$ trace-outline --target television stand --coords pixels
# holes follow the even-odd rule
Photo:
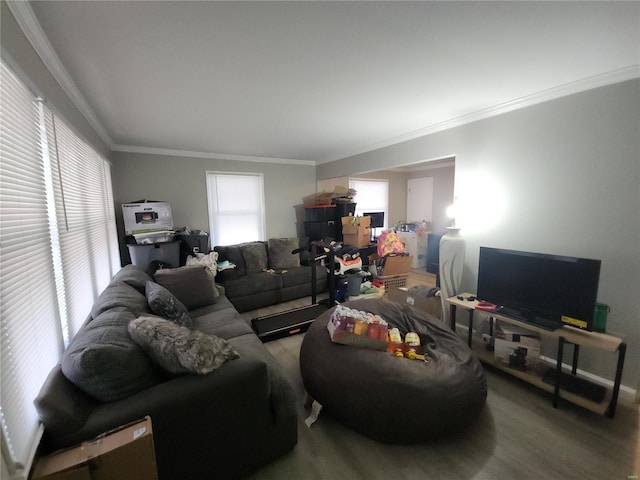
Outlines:
[[[468,312],[468,344],[478,358],[484,362],[551,393],[553,397],[553,407],[557,408],[559,397],[599,414],[614,418],[617,404],[626,349],[626,343],[620,338],[606,334],[581,330],[570,326],[565,326],[551,331],[500,313],[488,312],[490,323],[490,334],[493,335],[494,322],[498,321],[510,324],[543,337],[556,339],[558,343],[556,363],[551,365],[553,373],[542,374],[535,371],[516,369],[495,359],[492,351],[488,351],[485,344],[473,341],[473,319],[478,300],[466,300],[474,294],[463,293],[446,300],[450,307],[451,330],[456,331],[456,315],[458,307]],[[597,385],[588,385],[582,378],[577,376],[577,365],[581,346],[618,354],[613,388],[604,388],[604,395],[595,394]],[[568,344],[573,345],[573,355],[570,372],[563,370],[562,366],[565,347]]]

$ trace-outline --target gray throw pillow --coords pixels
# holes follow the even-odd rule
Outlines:
[[[218,368],[228,360],[238,358],[240,354],[227,342],[221,338],[198,331],[192,331],[161,318],[150,316],[142,316],[131,322],[128,327],[129,333],[133,339],[161,369],[171,374],[176,375],[191,373],[206,374]]]
[[[192,328],[193,322],[185,306],[169,291],[160,285],[154,282],[148,281],[146,284],[146,293],[148,304],[152,312],[181,326]]]
[[[248,273],[256,273],[261,272],[268,267],[267,246],[265,242],[250,242],[239,245],[244,259],[247,274]]]
[[[299,267],[300,265],[300,258],[299,254],[292,254],[291,252],[299,247],[299,240],[296,238],[273,238],[268,240],[268,252],[270,268],[278,270]]]
[[[74,336],[62,357],[61,366],[64,376],[87,394],[102,402],[110,402],[124,398],[160,382],[160,377],[143,351],[132,339],[127,330],[128,324],[136,318],[134,314],[120,306],[103,313],[91,321]]]
[[[215,303],[218,292],[215,288],[215,283],[213,274],[206,266],[200,265],[187,266],[171,269],[162,269],[157,271],[154,275],[154,281],[161,286],[165,288],[171,293],[184,305],[187,310],[192,310]]]

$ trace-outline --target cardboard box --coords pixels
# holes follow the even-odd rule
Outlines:
[[[370,222],[371,218],[367,216],[361,217],[345,216],[347,217],[341,217],[343,238],[344,244],[351,245],[355,247],[363,247],[369,245],[371,234]]]
[[[305,206],[312,205],[331,205],[333,198],[338,197],[344,195],[348,192],[348,188],[341,186],[335,186],[333,192],[328,192],[324,191],[315,193],[307,196],[303,198],[303,203]]]
[[[148,202],[143,202],[127,203],[122,205],[124,225],[125,225],[125,235],[132,235],[138,233],[146,233],[150,232],[174,229],[171,207],[169,203],[165,202]]]
[[[503,324],[501,323],[495,326],[494,337],[511,342],[516,342],[520,343],[524,346],[530,346],[539,348],[540,344],[540,335],[532,331],[508,324]]]
[[[386,298],[390,301],[400,303],[406,303],[421,311],[425,312],[437,318],[441,318],[441,297],[437,296],[429,297],[424,297],[409,293],[408,289],[406,288],[390,288],[386,293]]]
[[[414,258],[410,256],[391,254],[381,258],[376,254],[369,255],[369,263],[375,265],[378,276],[390,276],[401,275],[410,273],[411,265]]]
[[[38,460],[33,471],[32,480],[158,480],[153,439],[151,420],[148,416],[141,420],[118,428],[100,435],[94,439],[64,450],[60,450]]]

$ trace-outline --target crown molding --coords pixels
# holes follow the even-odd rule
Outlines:
[[[270,163],[309,166],[315,166],[317,162],[310,160],[289,159],[270,157],[264,157],[241,155],[179,150],[161,148],[124,145],[115,144],[111,146],[113,151],[140,154],[145,154],[171,156],[175,156],[189,158],[240,161],[262,163]]]
[[[320,165],[401,143],[474,122],[584,91],[633,79],[640,77],[640,65],[636,64],[606,73],[597,75],[532,94],[527,96],[441,122],[410,132],[371,144],[339,153],[314,161],[198,152],[119,145],[115,145],[104,127],[79,90],[47,39],[29,3],[23,0],[5,0],[16,21],[40,58],[64,91],[92,127],[111,150],[116,151],[136,153],[149,153],[197,158],[305,165]]]
[[[79,90],[54,50],[42,29],[28,1],[5,0],[17,23],[38,55],[54,78],[76,107],[109,148],[113,147],[113,142],[106,130]]]
[[[638,78],[640,77],[640,63],[590,77],[555,87],[481,110],[473,112],[411,132],[384,140],[361,148],[343,152],[317,161],[317,165],[339,160],[397,144],[474,122],[528,107],[548,101],[593,89]]]

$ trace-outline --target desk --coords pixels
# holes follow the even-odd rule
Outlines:
[[[553,406],[557,407],[559,397],[602,415],[606,414],[610,419],[615,415],[626,351],[626,343],[619,337],[601,333],[585,331],[568,326],[552,331],[494,312],[486,312],[490,317],[490,333],[492,334],[493,322],[497,320],[517,326],[545,337],[555,338],[558,342],[557,359],[555,365],[557,379],[562,371],[562,361],[566,344],[573,344],[573,356],[571,366],[571,374],[576,376],[580,347],[588,347],[618,354],[613,388],[608,390],[602,403],[595,402],[578,395],[563,390],[557,380],[554,385],[544,382],[539,374],[516,370],[495,361],[492,353],[481,347],[474,348],[473,341],[473,319],[478,300],[467,300],[474,295],[466,292],[457,296],[452,297],[446,300],[450,307],[450,315],[451,329],[456,332],[456,317],[457,309],[462,308],[468,312],[469,328],[467,341],[468,345],[481,360],[553,394]]]

